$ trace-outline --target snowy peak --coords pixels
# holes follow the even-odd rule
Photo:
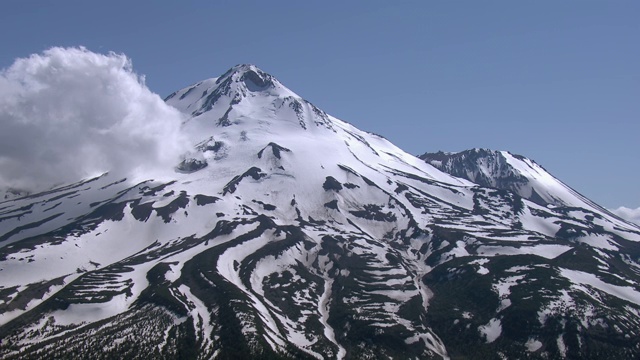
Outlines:
[[[250,64],[242,64],[234,66],[230,69],[217,80],[216,83],[221,83],[225,81],[231,81],[242,84],[246,90],[255,92],[258,91],[265,91],[269,89],[274,89],[278,85],[283,86],[271,75],[266,73],[255,66]]]
[[[331,121],[326,113],[290,90],[280,83],[276,78],[253,65],[244,64],[234,66],[219,77],[201,81],[193,85],[175,92],[168,96],[165,101],[190,117],[202,119],[198,121],[213,122],[218,126],[225,127],[240,123],[245,119],[252,119],[263,123],[266,121],[287,122],[305,130],[315,125],[326,128],[332,128]]]
[[[195,117],[213,109],[219,103],[223,102],[230,105],[239,104],[243,99],[261,96],[265,97],[277,97],[298,96],[281,84],[276,78],[253,65],[241,64],[231,68],[219,77],[207,79],[170,94],[165,100],[169,104],[183,111],[188,109],[190,114]]]
[[[276,78],[260,69],[254,65],[248,64],[241,64],[233,67],[228,70],[222,75],[215,80],[215,85],[220,88],[224,94],[235,98],[244,98],[254,96],[258,93],[262,93],[262,95],[278,96],[281,95],[287,96],[293,93],[282,85]]]

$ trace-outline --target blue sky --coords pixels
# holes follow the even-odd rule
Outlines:
[[[16,57],[24,57],[54,46],[84,46],[93,51],[124,53],[132,59],[135,71],[146,76],[148,88],[163,96],[204,78],[217,76],[237,63],[253,63],[278,78],[283,84],[333,115],[364,129],[383,135],[413,155],[429,151],[457,151],[477,147],[507,150],[532,158],[575,189],[606,207],[640,207],[640,44],[640,1],[352,1],[348,2],[150,1],[7,1],[3,2],[0,14],[0,67],[7,68]]]

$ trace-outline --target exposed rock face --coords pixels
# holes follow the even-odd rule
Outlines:
[[[189,158],[191,159],[186,159],[181,162],[176,168],[177,171],[185,173],[190,173],[195,172],[204,168],[209,164],[205,161],[196,159]]]
[[[557,179],[534,161],[520,155],[511,154],[510,152],[476,148],[456,153],[448,153],[442,152],[422,154],[420,158],[440,170],[457,177],[467,179],[481,186],[495,188],[509,191],[543,206],[550,205],[567,206],[594,207],[600,210],[604,210]]]

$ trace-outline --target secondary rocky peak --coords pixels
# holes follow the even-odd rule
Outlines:
[[[489,187],[509,191],[543,206],[551,205],[556,206],[575,206],[603,210],[600,206],[596,205],[552,175],[534,161],[524,156],[513,154],[507,151],[499,151],[488,149],[476,148],[455,153],[446,153],[441,151],[434,153],[424,153],[420,158],[438,169],[454,176],[464,178],[484,187]]]
[[[456,152],[449,152],[439,151],[432,153],[426,153],[418,157],[430,163],[433,162],[446,162],[452,159],[457,158],[463,158],[484,156],[494,154],[498,152],[489,149],[477,148],[473,148],[473,149]]]
[[[526,182],[526,178],[521,175],[507,160],[506,156],[503,152],[480,148],[476,148],[454,153],[448,153],[440,151],[435,153],[425,153],[419,157],[440,170],[455,176],[465,178],[482,186],[503,188],[506,183],[513,185],[518,185]],[[504,153],[511,155],[509,152]],[[515,158],[522,158],[518,156]]]

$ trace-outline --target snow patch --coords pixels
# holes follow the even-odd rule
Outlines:
[[[607,283],[599,279],[596,275],[580,271],[561,268],[560,271],[560,275],[570,280],[573,284],[586,285],[595,288],[604,292],[635,304],[640,305],[640,292],[631,287],[619,286]],[[590,295],[590,293],[581,287],[576,287],[579,289]]]
[[[543,344],[540,341],[533,338],[529,338],[527,342],[525,344],[526,347],[528,352],[534,352],[538,350],[542,347]]]
[[[501,320],[494,318],[489,321],[486,325],[479,326],[478,329],[482,335],[484,335],[487,343],[491,343],[495,341],[501,334],[502,329],[501,324]]]
[[[56,325],[61,325],[82,324],[94,322],[112,317],[126,311],[126,310],[130,304],[125,293],[114,297],[110,301],[103,303],[77,304],[72,304],[65,310],[57,310],[50,314],[55,318]]]
[[[572,249],[572,247],[563,245],[551,244],[541,244],[534,246],[506,247],[507,246],[479,246],[477,252],[479,254],[487,256],[508,255],[524,255],[524,254],[541,256],[547,259],[553,259]]]

